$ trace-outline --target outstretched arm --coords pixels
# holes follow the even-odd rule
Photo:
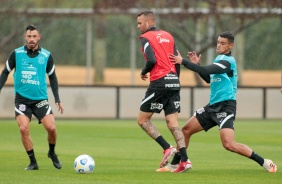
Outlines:
[[[198,57],[195,52],[190,52],[190,55],[188,52],[188,54],[190,58],[193,62],[192,62],[181,57],[180,54],[177,56],[170,54],[170,58],[171,62],[176,63],[182,64],[182,65],[191,70],[198,73],[201,77],[204,80],[208,83],[210,83],[210,74],[218,74],[227,73],[229,77],[233,75],[233,72],[230,67],[231,67],[230,63],[227,61],[222,60],[217,63],[214,63],[210,65],[205,66],[201,66],[194,63],[199,63],[200,61],[200,56]]]
[[[197,56],[195,52],[188,52],[188,56],[192,62],[191,62],[187,60],[182,57],[179,51],[177,51],[178,55],[170,54],[169,55],[170,61],[175,64],[182,64],[187,68],[198,73],[199,73],[200,76],[205,82],[210,83],[210,78],[209,74],[206,74],[197,72],[197,66],[199,66],[198,63],[200,62],[201,56],[202,55]]]

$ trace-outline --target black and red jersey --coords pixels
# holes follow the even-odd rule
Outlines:
[[[156,30],[152,31],[149,31],[141,35],[140,38],[146,38],[148,41],[154,52],[155,58],[156,58],[156,62],[154,66],[150,72],[150,81],[154,81],[163,77],[169,73],[173,73],[177,74],[176,68],[174,64],[170,62],[169,57],[169,53],[174,53],[175,43],[174,44],[174,39],[171,34],[165,31],[161,30]],[[145,53],[146,45],[142,48],[141,49],[142,51],[146,60],[147,60],[147,57]]]

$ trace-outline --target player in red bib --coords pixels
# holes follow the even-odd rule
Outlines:
[[[144,55],[146,61],[146,65],[142,70],[140,75],[142,80],[146,80],[150,73],[150,83],[145,95],[141,103],[138,121],[139,126],[153,139],[162,147],[164,156],[157,171],[163,171],[167,169],[166,166],[170,157],[176,153],[176,148],[172,146],[164,139],[155,126],[151,123],[151,119],[154,113],[159,113],[164,109],[165,118],[168,128],[171,132],[176,142],[181,161],[177,168],[170,169],[174,172],[184,172],[192,167],[191,163],[188,159],[185,146],[184,137],[178,123],[178,114],[180,111],[180,84],[179,82],[180,66],[172,64],[169,59],[169,53],[177,54],[177,48],[176,48],[173,36],[169,33],[165,31],[157,29],[155,25],[155,14],[151,11],[145,11],[138,14],[137,22],[138,26],[137,27],[141,33],[140,39],[141,43],[141,49]]]

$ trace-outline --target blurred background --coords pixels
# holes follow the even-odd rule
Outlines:
[[[216,56],[215,48],[218,36],[222,31],[231,31],[235,36],[235,47],[231,50],[237,61],[239,82],[237,98],[238,105],[237,112],[237,118],[268,119],[282,119],[281,89],[282,49],[282,0],[276,0],[133,0],[24,0],[1,0],[0,17],[1,22],[0,31],[0,67],[4,67],[6,61],[11,51],[25,44],[23,35],[27,24],[33,24],[39,28],[42,35],[40,45],[51,52],[55,61],[60,88],[60,97],[66,108],[63,115],[56,112],[57,118],[110,118],[117,119],[136,118],[139,111],[139,106],[149,82],[140,80],[140,72],[145,63],[143,56],[140,50],[139,33],[137,29],[137,14],[144,10],[153,10],[157,17],[157,28],[173,33],[178,49],[184,57],[188,51],[195,51],[202,56],[202,65],[211,64]],[[198,75],[183,67],[181,71],[180,79],[182,87],[181,92],[181,112],[178,118],[185,119],[209,101],[209,86],[202,81]],[[13,77],[11,73],[8,79],[6,87],[1,91],[0,118],[14,118],[13,108],[14,110]],[[49,94],[51,104],[55,104],[49,87]],[[163,118],[163,113],[156,114],[156,118]]]
[[[139,73],[145,62],[140,50],[140,45],[138,37],[140,33],[137,29],[137,14],[145,9],[153,10],[157,16],[157,28],[171,32],[175,38],[178,49],[185,57],[187,52],[193,50],[202,55],[202,61],[203,65],[212,63],[216,55],[215,48],[218,35],[224,31],[231,31],[235,36],[235,47],[232,53],[238,62],[239,80],[239,86],[281,87],[282,53],[282,0],[153,0],[68,0],[1,0],[0,17],[1,22],[0,31],[0,64],[3,66],[12,50],[25,44],[23,37],[25,27],[29,24],[33,24],[40,29],[42,36],[40,45],[53,53],[60,85],[127,85],[131,86],[142,85],[148,85],[148,81],[144,83],[139,77]],[[183,68],[181,76],[181,83],[185,86],[205,86],[204,82],[196,74]],[[12,84],[11,74],[7,83]]]

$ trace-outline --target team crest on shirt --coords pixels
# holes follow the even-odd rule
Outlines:
[[[26,105],[22,104],[19,105],[19,110],[21,111],[25,111],[26,109]]]
[[[38,58],[38,63],[40,64],[44,64],[45,60],[46,59],[42,56]]]

